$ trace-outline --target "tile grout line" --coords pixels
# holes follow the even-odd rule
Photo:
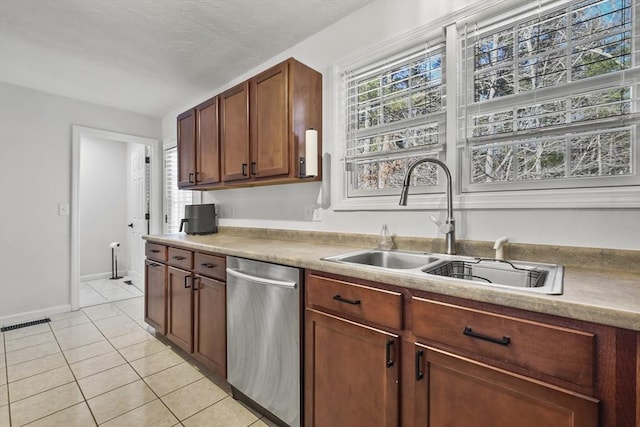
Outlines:
[[[96,320],[92,319],[84,310],[85,308],[94,307],[93,306],[79,308],[80,310],[87,319],[89,323],[93,325],[100,333],[118,355],[124,359],[126,364],[134,371],[137,376],[151,391],[157,400],[159,400],[162,404],[179,423],[175,425],[183,425],[183,421],[168,406],[158,394],[132,365],[130,361],[121,353],[121,351],[132,346],[142,344],[140,343],[135,343],[119,349],[114,346],[110,338],[106,337],[102,330],[95,324]],[[85,394],[80,386],[79,381],[75,373],[71,368],[71,365],[66,355],[62,349],[55,331],[49,323],[49,331],[53,334],[55,342],[59,349],[65,361],[67,367],[68,367],[81,394],[83,399],[82,403],[84,403],[88,409],[96,425],[99,426],[96,418],[89,404]],[[150,333],[148,329],[143,326],[128,313],[116,305],[114,304],[117,302],[132,300],[139,296],[113,302],[108,302],[98,305],[111,304],[121,313],[98,320],[109,319],[107,318],[123,315],[127,316],[132,321],[144,332],[150,335],[156,340],[164,344],[165,344],[161,339]],[[189,355],[181,351],[176,352],[174,348],[169,345],[169,349],[179,356],[184,361],[181,363],[186,363],[195,369],[200,366],[197,360],[196,360]],[[202,377],[167,393],[164,396],[187,387],[204,378],[216,384],[210,377],[214,374],[211,372],[206,376],[199,368],[198,370]],[[226,396],[192,414],[185,418],[186,420],[204,411],[230,397],[233,398],[230,394],[225,391]],[[117,418],[133,411],[154,401],[152,400],[129,410],[117,416],[107,420],[105,420],[103,424],[111,421]],[[38,421],[68,409],[81,403],[77,403],[46,415],[35,420],[30,421],[30,423]],[[10,401],[9,392],[8,367],[6,367],[5,371],[7,390],[7,397]],[[11,405],[8,401],[9,417],[10,426],[14,424],[14,423],[11,417]],[[255,414],[257,418],[250,426],[255,424],[265,417]],[[84,322],[78,325],[73,325],[57,330],[60,331],[85,324]],[[118,386],[115,390],[138,381],[138,379],[130,383]],[[5,349],[4,356],[6,365],[6,338],[3,342]],[[174,366],[170,366],[152,374],[152,375],[164,371],[173,367]],[[87,377],[86,378],[108,370],[106,369],[92,374]],[[114,390],[109,390],[96,396],[92,397],[92,399],[99,396]],[[50,389],[52,390],[71,383],[66,383]],[[98,355],[82,360],[88,360],[102,355]],[[128,334],[126,333],[111,338],[115,338]],[[133,361],[138,360],[148,356],[144,356]],[[92,343],[74,348],[79,348]],[[193,366],[194,362],[197,366]],[[73,350],[73,348],[67,350]]]
[[[149,388],[156,398],[156,399],[160,401],[167,410],[177,419],[179,424],[181,424],[180,420],[171,410],[156,392],[149,385],[140,374],[135,369],[127,358],[123,356],[119,349],[115,348],[115,347],[109,338],[107,338],[104,334],[98,327],[95,323],[93,319],[91,319],[83,310],[83,313],[90,321],[100,332],[109,343],[120,356],[124,359],[126,363],[135,373],[139,378],[145,385],[145,386]],[[111,421],[117,418],[133,411],[149,403],[148,402],[141,405],[131,409],[117,416],[107,420],[105,420],[103,424]],[[150,333],[143,327],[132,317],[127,313],[118,307],[116,306],[117,309],[132,320],[135,323],[146,333]],[[91,407],[88,405],[88,401],[85,397],[85,402],[87,402],[87,406],[93,416],[97,426],[101,425],[97,421],[93,415],[93,411],[91,411]],[[141,343],[136,343],[128,346],[122,348],[127,348]],[[102,395],[109,392],[106,392],[99,395],[98,396]],[[158,371],[160,372],[169,368]],[[108,304],[114,304],[109,302]],[[133,297],[136,298],[141,298],[139,297]],[[157,338],[154,336],[156,340]],[[117,387],[119,388],[123,386]],[[83,395],[84,398],[84,392]],[[114,317],[116,316],[111,316]],[[109,317],[105,318],[106,319]],[[125,335],[127,334],[122,334]],[[120,336],[122,335],[117,335]],[[115,338],[117,337],[112,337]],[[103,372],[105,371],[100,371]],[[75,378],[75,373],[74,376]]]
[[[178,421],[178,425],[183,425],[182,421],[178,416],[178,415],[173,412],[164,401],[161,396],[157,394],[145,379],[145,378],[140,375],[131,364],[131,362],[123,357],[118,348],[116,350],[127,362],[145,384],[154,394],[157,398],[164,406]],[[232,396],[225,392],[226,396],[198,411],[188,416],[185,420],[190,418],[227,398]],[[194,362],[199,363],[188,354],[182,352],[178,353],[174,351],[174,353],[183,359],[184,363],[189,363],[187,364],[191,365],[188,360],[184,358],[187,357]],[[184,385],[164,395],[165,396],[174,392],[180,390],[189,386],[200,380],[200,379],[194,381]],[[173,367],[168,367],[156,372],[152,375],[165,371]],[[209,379],[209,375],[203,375],[203,378],[207,379],[211,382],[211,379]],[[154,336],[156,335],[151,335],[158,341],[163,342],[158,338]],[[129,317],[135,322],[135,319],[134,319],[126,313],[125,314]],[[145,328],[141,328],[146,332],[149,333]],[[132,410],[128,411],[127,413],[132,411]],[[262,418],[258,418],[259,421]],[[123,413],[119,416],[124,415]]]
[[[190,415],[183,420],[180,419],[167,405],[161,397],[151,387],[145,379],[145,378],[140,375],[131,364],[131,362],[124,357],[120,352],[120,349],[115,349],[126,361],[150,390],[152,391],[157,398],[178,421],[178,425],[183,425],[183,421],[193,417],[198,414],[206,410],[215,405],[228,398],[234,399],[232,395],[225,392],[226,396]],[[184,361],[190,365],[189,361],[190,360],[197,364],[198,362],[188,354],[182,352],[178,353],[174,351],[177,355],[181,357]],[[184,385],[164,395],[165,396],[172,393],[176,391],[188,387],[201,379],[199,379]],[[250,424],[248,427],[256,423],[264,418],[264,416],[257,416],[257,420]],[[173,367],[168,367],[152,374],[153,375],[165,371]],[[135,322],[138,323],[127,313],[117,307],[121,311]],[[210,381],[212,381],[209,377],[214,373],[210,373],[209,375],[204,375],[202,376]],[[118,416],[121,416],[138,408],[145,405],[142,405],[138,407],[124,413]],[[151,335],[146,329],[140,326],[143,330]],[[158,341],[162,342],[160,339],[152,335]],[[106,421],[107,422],[117,418],[116,416],[110,420]],[[105,337],[109,342],[111,344],[110,340]],[[131,345],[137,345],[136,343]],[[90,319],[92,322],[94,320]],[[126,348],[131,346],[127,346]],[[188,360],[186,358],[190,359]]]
[[[11,409],[10,400],[9,387],[8,372],[8,366],[6,346],[6,341],[5,332],[2,332],[2,336],[3,350],[4,351],[3,355],[5,364],[4,369],[5,383],[6,387],[7,409],[8,414],[9,418],[9,427],[13,426],[12,425]]]

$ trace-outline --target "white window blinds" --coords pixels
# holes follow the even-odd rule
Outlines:
[[[640,77],[638,6],[634,0],[583,0],[558,2],[540,1],[509,16],[502,16],[492,22],[467,23],[462,39],[464,92],[461,102],[462,140],[467,151],[467,182],[472,185],[504,183],[515,189],[514,184],[536,182],[536,188],[544,187],[541,182],[554,182],[549,187],[611,185],[613,181],[602,181],[602,177],[617,178],[635,176],[637,167]]]
[[[180,221],[184,216],[184,206],[192,203],[192,192],[178,189],[177,182],[177,167],[178,165],[177,150],[176,146],[165,150],[165,175],[164,182],[165,204],[165,233],[176,233],[179,231]]]
[[[446,101],[444,81],[444,46],[440,42],[429,45],[423,44],[381,61],[342,72],[345,107],[345,136],[346,140],[344,156],[348,197],[399,193],[406,169],[412,161],[429,153],[434,156],[443,149],[445,141],[445,107]],[[437,175],[434,168],[426,166],[414,174],[414,185],[424,186],[437,184]]]

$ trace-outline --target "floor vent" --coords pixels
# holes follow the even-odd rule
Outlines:
[[[131,280],[127,280],[123,282],[128,285],[133,285],[133,282]]]
[[[51,322],[50,318],[46,318],[33,321],[18,324],[9,326],[5,326],[0,328],[0,332],[4,332],[35,325],[43,323]]]

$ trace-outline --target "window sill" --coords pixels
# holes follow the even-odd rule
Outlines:
[[[525,191],[505,191],[497,192],[465,193],[454,195],[454,208],[459,210],[488,209],[492,210],[507,209],[640,209],[640,186],[588,189]],[[366,197],[353,199],[344,198],[334,201],[334,211],[366,211],[436,209],[442,209],[446,208],[444,193],[434,195],[410,195],[408,206],[399,206],[399,196]]]

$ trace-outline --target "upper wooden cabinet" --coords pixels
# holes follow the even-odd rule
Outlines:
[[[220,126],[222,169],[222,179],[226,182],[250,179],[248,170],[250,161],[249,150],[249,85],[247,81],[226,91],[220,95]]]
[[[187,169],[195,163],[194,172],[179,172],[179,181],[181,188],[204,189],[228,188],[235,186],[265,185],[317,180],[321,180],[322,102],[322,74],[291,58],[218,95],[219,105],[216,127],[206,127],[208,134],[216,134],[219,138],[215,144],[209,144],[210,150],[206,153],[199,149],[197,156],[192,153],[199,139],[203,140],[205,118],[202,111],[198,117],[198,107],[178,117],[178,145],[179,165]],[[318,130],[318,157],[319,173],[317,177],[300,179],[299,161],[305,150],[305,131],[311,128]],[[218,179],[206,180],[204,176],[204,162],[210,160],[212,164],[220,165]]]
[[[216,96],[189,110],[179,115],[177,119],[178,179],[178,187],[183,188],[191,188],[206,187],[220,182],[218,107],[218,100]]]
[[[262,178],[276,176],[287,176],[290,170],[296,170],[293,157],[289,154],[296,149],[290,149],[289,139],[295,140],[295,132],[289,130],[289,105],[288,98],[289,88],[288,83],[289,63],[282,63],[264,72],[250,80],[250,107],[251,121],[250,136],[251,158],[251,175],[255,178]]]
[[[214,184],[220,182],[219,132],[218,118],[218,99],[215,97],[196,107],[196,132],[197,164],[195,180],[197,185],[201,186]]]
[[[179,115],[177,119],[177,139],[178,161],[178,186],[181,188],[195,185],[196,161],[196,120],[195,109],[192,109]]]

